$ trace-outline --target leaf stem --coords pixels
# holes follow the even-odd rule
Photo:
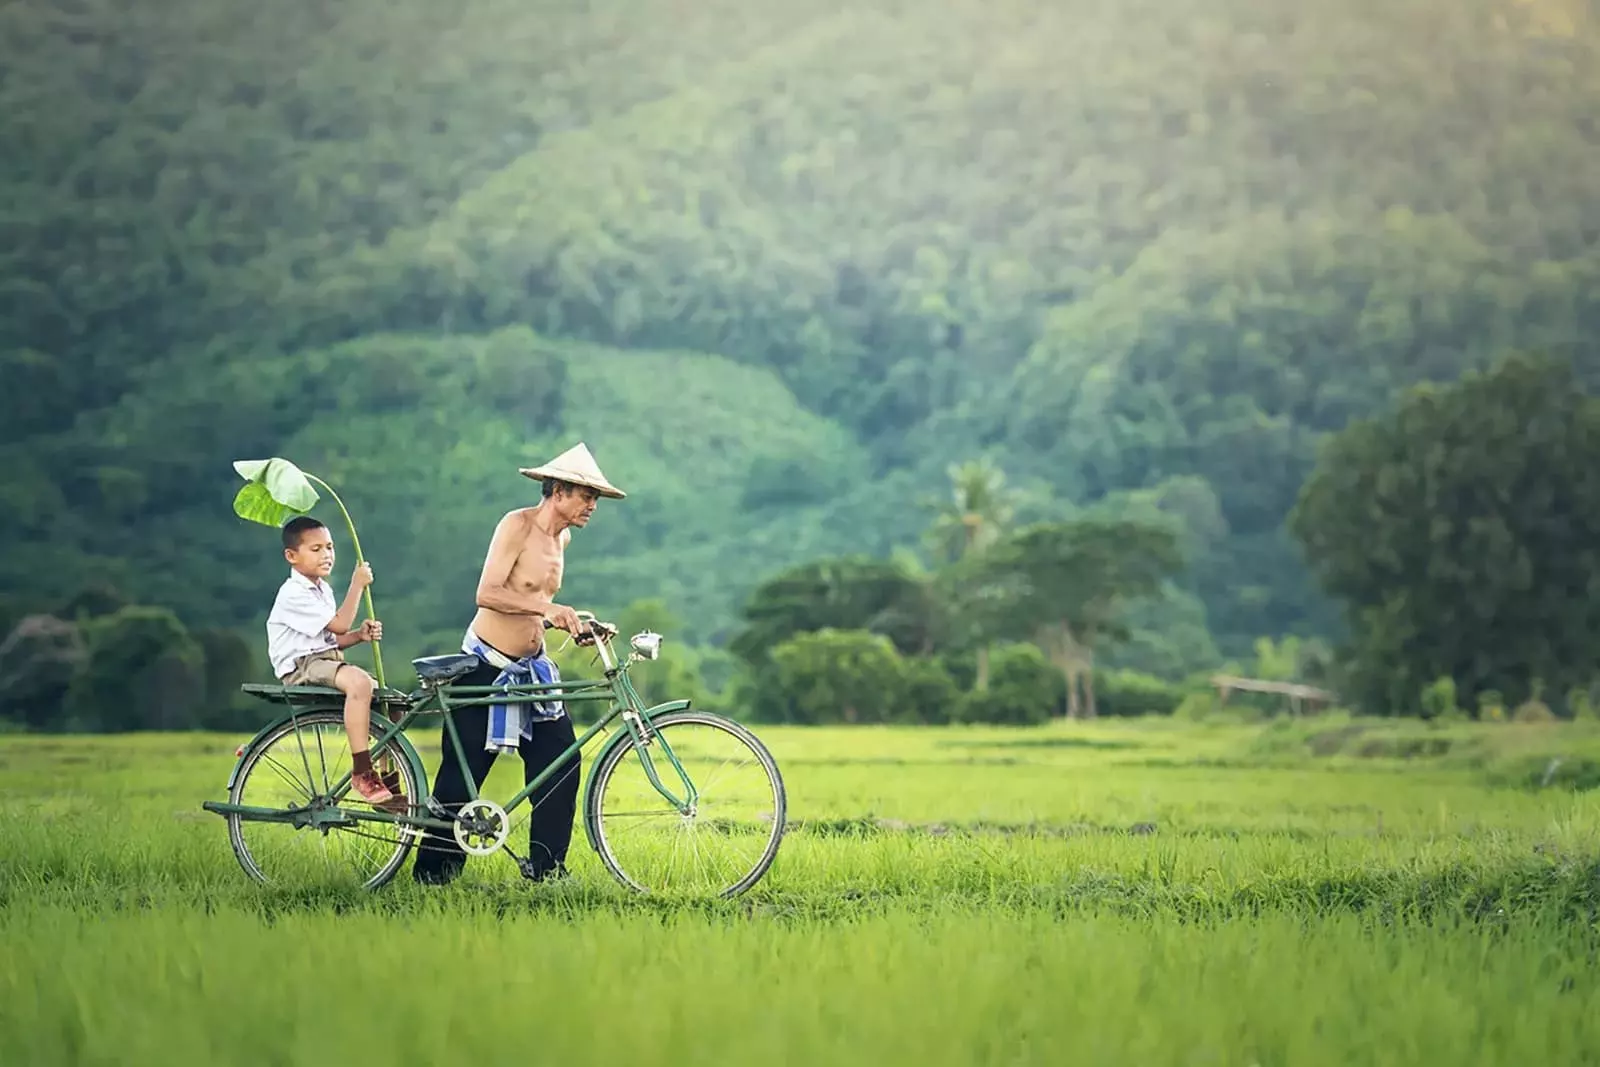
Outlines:
[[[307,472],[302,471],[306,478],[326,491],[336,504],[347,523],[356,557],[357,567],[365,561],[353,520],[336,492],[323,480]],[[375,640],[370,642],[372,650],[376,680],[380,687],[386,687],[379,643]],[[369,586],[363,589],[363,599],[368,618],[376,618]]]

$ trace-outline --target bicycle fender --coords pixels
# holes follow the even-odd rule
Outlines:
[[[400,750],[401,755],[410,765],[424,797],[431,796],[431,788],[425,766],[419,754],[403,731],[395,735],[394,741]]]
[[[594,756],[593,765],[598,766],[613,748],[631,741],[632,736],[626,729],[622,729],[611,736]],[[691,703],[687,698],[665,702],[651,707],[644,712],[646,718],[653,719],[659,715],[688,709]],[[594,779],[590,778],[591,786]]]
[[[331,704],[324,708],[314,708],[294,710],[276,717],[261,728],[249,741],[236,749],[236,759],[226,782],[225,790],[231,793],[246,757],[266,736],[291,720],[309,711],[342,710],[340,706]],[[410,764],[419,783],[427,783],[427,777],[422,759],[403,731],[394,738],[404,759]]]
[[[225,789],[231,793],[236,783],[238,774],[247,755],[270,733],[299,713],[291,710],[271,720],[259,729],[251,739],[236,749],[236,759],[226,782]]]
[[[594,812],[597,799],[594,795],[596,778],[591,774],[586,785],[583,809],[584,813],[583,824],[587,841],[592,850],[598,852],[598,844],[595,838],[593,826],[594,820],[589,816]],[[593,760],[593,766],[599,766],[610,752],[619,745],[632,742],[632,735],[624,728],[603,744]],[[658,715],[689,709],[691,702],[687,698],[662,703],[646,709],[645,716],[652,719]]]

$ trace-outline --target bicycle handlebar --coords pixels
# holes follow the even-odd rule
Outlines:
[[[601,622],[592,612],[584,611],[574,611],[580,622],[587,624],[588,629],[586,633],[572,635],[572,639],[579,644],[584,644],[601,639],[602,635],[607,639],[615,636],[618,632],[618,628],[612,624]]]
[[[574,612],[580,622],[586,623],[597,626],[613,636],[620,631],[614,624],[600,622],[593,612],[579,610]],[[548,630],[555,628],[551,620],[546,616],[542,621],[544,629]],[[587,635],[573,635],[574,639]]]

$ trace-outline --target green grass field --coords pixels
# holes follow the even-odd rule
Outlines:
[[[475,859],[460,884],[424,892],[402,877],[373,895],[334,886],[268,889],[248,883],[228,848],[223,820],[198,808],[221,797],[237,735],[0,738],[0,1064],[673,1063],[714,1064],[1387,1064],[1600,1062],[1600,984],[1594,968],[1600,851],[1600,731],[1571,724],[1430,726],[1327,719],[1259,726],[1163,722],[1059,724],[1039,729],[759,729],[786,774],[792,829],[768,878],[739,901],[648,900],[623,893],[576,833],[570,882],[537,888],[520,882],[506,858]],[[520,784],[520,764],[502,759],[487,792],[505,798]]]

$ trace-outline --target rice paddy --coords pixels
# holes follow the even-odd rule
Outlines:
[[[1600,857],[1600,733],[1580,724],[1435,726],[1328,718],[1266,725],[1105,722],[1036,728],[759,728],[788,784],[790,830],[771,872],[736,901],[639,898],[613,881],[576,831],[567,881],[531,886],[505,857],[474,858],[458,884],[422,889],[402,875],[376,893],[333,884],[265,888],[248,881],[229,848],[223,821],[198,806],[221,796],[239,736],[191,734],[0,738],[0,1064],[569,1063],[1265,1064],[1576,1063],[1600,1061],[1600,983],[1595,976]],[[520,785],[520,763],[502,758],[485,791],[506,798]],[[415,737],[430,764],[439,757],[431,730]]]

